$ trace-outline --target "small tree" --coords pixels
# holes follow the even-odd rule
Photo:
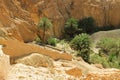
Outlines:
[[[70,43],[71,48],[76,49],[74,50],[78,50],[77,56],[81,56],[85,61],[89,62],[89,58],[90,46],[90,39],[88,34],[84,33],[80,34],[76,36],[74,36],[76,37],[72,39]]]
[[[70,20],[69,18],[65,24],[65,28],[64,29],[65,33],[69,35],[71,37],[73,37],[76,32],[78,29],[78,21],[76,19],[72,18],[70,18]]]
[[[45,38],[46,30],[50,28],[52,25],[51,21],[47,18],[45,17],[43,18],[42,18],[38,24],[38,28],[40,29],[41,27],[44,31],[43,36],[43,41],[41,42],[45,43]]]

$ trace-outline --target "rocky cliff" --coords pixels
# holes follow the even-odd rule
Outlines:
[[[71,17],[73,17],[79,19],[84,18],[82,17],[87,17],[91,16],[95,18],[97,24],[101,26],[102,25],[113,25],[118,26],[120,23],[120,15],[119,17],[120,11],[120,0],[0,0],[0,30],[1,36],[12,37],[13,37],[19,40],[27,42],[35,39],[37,32],[36,27],[40,19],[45,16],[46,17],[47,17],[52,20],[53,25],[52,29],[48,32],[51,32],[46,34],[53,34],[58,37],[60,37],[63,30],[64,24],[67,19]],[[42,30],[41,32],[40,30],[39,35],[41,34],[42,36]]]

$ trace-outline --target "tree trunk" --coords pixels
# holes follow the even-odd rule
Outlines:
[[[43,44],[45,44],[45,26],[44,28],[43,39]]]

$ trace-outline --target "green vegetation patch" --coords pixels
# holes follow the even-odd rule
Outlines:
[[[76,36],[71,40],[70,44],[71,48],[72,48],[78,51],[77,56],[81,56],[85,61],[89,62],[89,58],[90,48],[90,39],[88,34],[84,33],[83,33],[81,34],[80,34]]]
[[[104,39],[101,39],[99,43],[98,42],[97,47],[101,48],[100,49],[99,54],[91,54],[90,58],[90,62],[93,63],[98,63],[102,64],[105,68],[119,68],[120,70],[120,39],[106,38],[102,38]]]
[[[57,44],[59,40],[56,38],[50,37],[47,41],[48,44],[53,46],[57,46],[55,45]]]

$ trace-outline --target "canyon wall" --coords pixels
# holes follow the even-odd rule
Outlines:
[[[52,21],[53,25],[51,29],[45,34],[50,35],[55,35],[55,36],[60,38],[62,35],[63,30],[65,21],[69,18],[72,17],[79,19],[83,19],[82,18],[91,16],[96,20],[96,24],[100,25],[98,26],[106,25],[110,25],[119,26],[120,24],[120,0],[0,0],[0,34],[3,38],[4,34],[6,37],[15,38],[21,41],[27,42],[32,41],[35,39],[37,34],[40,34],[38,35],[42,36],[43,31],[37,31],[37,25],[39,21],[42,17],[46,17],[50,19]]]

